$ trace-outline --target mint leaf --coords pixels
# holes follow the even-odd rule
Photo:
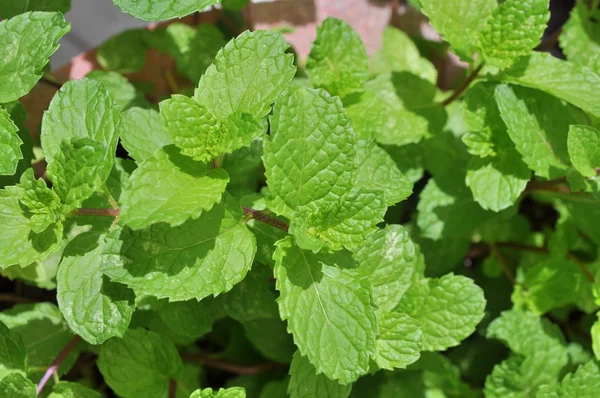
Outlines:
[[[0,6],[0,16],[4,19],[8,19],[28,11],[49,11],[62,12],[64,15],[71,7],[71,0],[29,0],[27,3],[20,0],[4,0]]]
[[[568,150],[572,163],[579,172],[586,177],[595,177],[598,173],[596,169],[600,168],[600,131],[592,127],[581,125],[577,126],[573,125],[569,127],[568,141],[567,139]]]
[[[386,103],[381,100],[375,93],[368,91],[351,95],[344,98],[344,106],[348,116],[352,121],[354,130],[359,140],[365,140],[370,141],[382,135],[386,134],[388,119],[388,112],[386,112]]]
[[[28,117],[25,108],[21,102],[13,101],[2,106],[8,113],[12,121],[18,129],[17,135],[22,142],[20,146],[20,153],[22,153],[22,159],[17,162],[16,173],[9,177],[0,175],[0,187],[10,185],[17,182],[21,176],[21,174],[31,167],[34,157],[33,150],[34,144],[29,130],[25,125],[26,121]],[[12,138],[7,137],[2,138],[2,142],[7,143],[12,141]],[[4,119],[1,115],[0,119]],[[0,122],[3,126],[4,123]]]
[[[329,379],[324,374],[318,374],[315,368],[307,358],[301,355],[299,351],[295,352],[289,371],[290,376],[287,392],[291,398],[310,398],[317,397],[340,398],[348,398],[352,387],[351,385],[343,385]]]
[[[146,53],[148,49],[148,38],[150,31],[143,29],[134,29],[124,31],[110,38],[99,46],[97,50],[96,57],[98,62],[104,69],[124,74],[134,73],[140,70],[146,62]]]
[[[586,67],[558,59],[548,53],[534,52],[528,57],[522,59],[498,77],[503,81],[537,89],[562,99],[597,117],[600,117],[600,106],[594,97],[600,88],[600,76]]]
[[[150,108],[150,105],[143,96],[143,94],[125,77],[116,72],[95,70],[86,75],[86,78],[94,80],[104,85],[114,99],[118,107],[122,110],[128,109],[134,106],[138,106],[146,108]]]
[[[0,379],[0,396],[14,398],[33,398],[37,397],[35,384],[20,373],[12,373]]]
[[[42,77],[42,70],[48,62],[49,58],[59,47],[57,43],[60,38],[70,31],[70,26],[65,20],[61,13],[49,12],[28,12],[0,22],[0,69],[2,73],[0,77],[0,103],[5,103],[13,101],[28,93]]]
[[[565,376],[563,380],[558,384],[542,386],[539,390],[536,397],[541,398],[593,398],[600,387],[600,370],[596,361],[590,361],[579,367],[576,371]]]
[[[143,229],[155,223],[164,222],[176,227],[189,219],[196,219],[204,212],[211,210],[215,204],[220,202],[229,180],[226,172],[222,169],[211,170],[209,165],[195,161],[181,154],[179,149],[173,146],[167,146],[159,150],[140,164],[138,168],[132,173],[129,184],[123,192],[121,200],[121,219],[126,225],[135,230]]]
[[[133,107],[122,113],[122,122],[120,131],[121,143],[131,157],[139,163],[149,158],[159,149],[172,143],[172,141],[164,127],[159,113],[151,109],[144,109],[137,107]]]
[[[270,318],[260,319],[244,322],[243,326],[246,333],[246,337],[261,354],[267,358],[280,363],[290,363],[293,355],[297,348],[294,344],[292,335],[287,330],[287,323],[283,321],[278,316],[275,318]]]
[[[54,385],[52,391],[48,396],[48,398],[100,398],[103,396],[99,393],[81,384],[73,382],[61,381]]]
[[[270,111],[272,104],[283,91],[295,74],[296,70],[292,63],[294,56],[285,53],[289,46],[281,34],[273,32],[261,31],[243,33],[228,43],[216,56],[213,63],[202,77],[198,87],[195,92],[194,97],[200,104],[211,110],[216,117],[221,120],[236,112],[248,113],[257,120],[267,115]]]
[[[101,346],[97,363],[99,369],[108,385],[118,394],[122,396],[135,396],[139,394],[148,397],[162,398],[168,395],[169,387],[169,379],[178,378],[183,374],[183,364],[175,345],[160,335],[141,329],[131,329],[121,338],[114,338],[109,340]]]
[[[501,3],[479,33],[478,42],[482,57],[488,65],[503,69],[512,65],[519,57],[529,55],[532,49],[538,45],[548,23],[550,16],[548,0],[508,0]]]
[[[190,398],[246,398],[246,393],[244,388],[238,387],[234,387],[225,389],[222,388],[215,392],[213,389],[209,388],[204,389],[193,392]]]
[[[515,144],[517,151],[523,156],[523,160],[537,175],[550,179],[558,178],[565,175],[569,162],[569,157],[567,147],[567,134],[570,124],[580,121],[583,117],[568,106],[563,104],[560,100],[537,91],[501,85],[496,88],[495,96],[502,117],[508,128],[508,133]]]
[[[25,372],[27,367],[27,360],[25,347],[20,334],[10,330],[7,326],[0,322],[0,380],[6,375],[13,372]]]
[[[194,298],[199,300],[210,295],[217,295],[228,291],[243,279],[250,268],[256,251],[256,244],[254,236],[243,223],[243,215],[240,206],[230,197],[226,195],[221,202],[195,220],[190,220],[176,227],[171,227],[164,223],[156,224],[139,231],[134,231],[128,228],[117,230],[107,236],[108,242],[103,267],[104,271],[114,282],[126,284],[138,294],[151,295],[160,298],[167,298],[171,301],[182,301]]]
[[[584,3],[578,2],[571,12],[570,17],[566,24],[563,26],[562,33],[559,37],[560,46],[569,61],[578,64],[589,67],[593,72],[600,73],[600,43],[599,45],[600,32],[593,18],[593,10],[587,7]]]
[[[17,170],[19,160],[23,158],[23,155],[20,148],[23,143],[17,134],[19,130],[18,128],[11,119],[9,113],[0,107],[0,175],[13,175]]]
[[[531,172],[518,153],[515,150],[509,149],[501,152],[492,159],[482,159],[478,157],[473,157],[469,163],[466,178],[466,184],[470,188],[476,202],[480,204],[483,209],[498,212],[512,206],[520,197],[531,177]]]
[[[423,351],[441,351],[457,345],[474,332],[476,327],[483,318],[486,304],[482,289],[476,285],[472,280],[465,277],[449,274],[437,279],[424,279],[413,284],[410,289],[406,292],[396,310],[405,313],[415,319],[420,326],[423,333]]]
[[[271,121],[271,138],[264,141],[264,161],[270,196],[269,208],[283,216],[292,217],[295,211],[302,207],[310,204],[316,208],[335,202],[351,189],[356,167],[354,163],[356,154],[354,133],[339,98],[331,96],[323,90],[315,90],[304,88],[290,89],[286,94],[282,95],[276,104]]]
[[[373,288],[373,298],[374,302],[382,312],[390,311],[397,306],[400,300],[411,284],[416,271],[417,255],[415,244],[411,240],[407,230],[399,225],[389,225],[382,229],[378,230],[368,235],[362,244],[354,254],[354,257],[360,265],[359,270],[369,281]]]
[[[113,98],[102,84],[90,79],[83,79],[67,82],[55,96],[52,101],[47,112],[45,112],[42,125],[41,140],[43,150],[50,168],[55,160],[63,151],[62,142],[72,139],[85,138],[95,141],[106,146],[106,159],[98,171],[100,180],[105,181],[111,170],[114,160],[121,121],[121,116]]]
[[[420,0],[422,8],[422,12],[429,17],[431,25],[435,28],[454,49],[460,53],[470,57],[474,49],[474,45],[477,34],[485,25],[486,22],[497,7],[497,0],[457,0],[450,3],[443,0]]]
[[[104,237],[96,233],[90,232],[77,236],[65,249],[58,269],[57,280],[57,298],[59,307],[71,329],[89,343],[94,344],[100,344],[114,336],[122,337],[129,325],[134,309],[134,303],[135,297],[132,291],[123,285],[110,282],[102,273],[102,254],[105,246]]]
[[[370,288],[352,269],[354,263],[348,252],[316,254],[300,249],[291,238],[278,242],[274,257],[276,261],[275,274],[277,281],[277,290],[281,293],[278,303],[282,319],[288,320],[288,326],[301,353],[306,356],[315,367],[318,373],[323,373],[329,378],[344,384],[352,383],[361,375],[367,373],[369,366],[369,356],[374,353],[377,327]],[[321,332],[315,334],[315,329]]]
[[[405,368],[419,359],[424,337],[419,322],[404,313],[391,312],[382,314],[378,316],[379,332],[376,343],[376,353],[373,359],[381,369],[393,370],[395,368]]]
[[[112,0],[123,12],[127,13],[136,18],[146,21],[156,21],[183,17],[197,11],[202,11],[212,5],[220,3],[220,0],[140,0]]]
[[[31,228],[34,233],[43,233],[47,228],[53,224],[60,224],[63,220],[65,211],[58,195],[47,187],[46,182],[42,179],[35,180],[34,171],[30,168],[22,174],[21,178],[16,191],[19,196],[20,203],[28,209],[27,215],[30,219],[30,224]]]
[[[369,61],[365,46],[359,34],[355,31],[345,22],[335,18],[326,18],[317,29],[317,36],[307,60],[306,71],[311,82],[315,87],[324,88],[331,94],[343,97],[351,93],[363,91],[368,75],[368,65]]]

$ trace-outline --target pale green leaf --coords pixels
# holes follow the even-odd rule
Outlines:
[[[405,228],[399,225],[389,225],[382,229],[378,230],[368,235],[362,244],[354,254],[355,258],[360,265],[359,270],[369,281],[373,288],[373,299],[379,310],[384,312],[392,310],[397,305],[404,294],[409,288],[416,270],[417,256],[416,247]]]
[[[113,0],[114,3],[124,12],[129,14],[135,18],[150,22],[183,17],[188,15],[196,11],[202,11],[212,5],[220,3],[220,0]]]
[[[150,108],[150,105],[139,90],[125,77],[116,72],[98,70],[94,70],[86,75],[86,79],[91,79],[103,84],[114,99],[117,105],[121,110],[125,110],[135,106],[146,108]]]
[[[483,318],[486,302],[482,289],[469,278],[449,274],[437,279],[424,279],[413,284],[403,297],[396,310],[407,314],[416,320],[421,327],[423,334],[423,351],[441,351],[457,345],[472,334],[479,323]]]
[[[592,127],[583,125],[573,125],[569,127],[568,139],[567,141],[569,154],[572,162],[576,169],[585,177],[593,177],[597,175],[600,167],[600,131]]]
[[[21,335],[18,333],[9,329],[4,323],[0,322],[0,380],[6,375],[13,372],[26,372],[27,364],[26,350]]]
[[[210,388],[194,391],[190,397],[191,398],[246,398],[246,393],[244,388],[240,387],[234,387],[225,389],[222,388],[215,392],[212,388]]]
[[[0,397],[13,398],[36,398],[36,385],[20,373],[12,373],[0,379]]]
[[[581,366],[573,373],[567,374],[560,383],[541,387],[536,396],[538,398],[594,398],[597,394],[600,388],[600,369],[597,363],[592,360]]]
[[[91,232],[77,236],[66,248],[58,269],[57,280],[57,298],[59,307],[71,329],[85,340],[91,344],[100,344],[114,336],[122,337],[129,325],[134,309],[135,295],[126,286],[110,282],[102,273],[102,255],[105,245],[104,236]]]
[[[373,359],[380,368],[390,370],[397,368],[405,368],[419,359],[423,343],[424,336],[418,321],[405,314],[396,312],[390,312],[378,315],[379,332],[376,343],[376,352]]]
[[[101,398],[104,396],[102,394],[87,387],[82,384],[66,381],[61,381],[53,386],[52,391],[48,396],[48,398]]]
[[[485,396],[491,398],[526,398],[533,395],[528,394],[528,391],[535,390],[538,386],[534,385],[532,386],[525,376],[521,372],[523,361],[522,357],[510,357],[496,365],[493,369],[492,373],[486,378],[484,390]]]
[[[226,172],[221,168],[211,170],[209,165],[195,161],[181,154],[179,149],[173,146],[169,146],[159,149],[155,154],[143,161],[130,177],[130,183],[123,192],[121,200],[121,220],[129,227],[136,230],[144,228],[156,223],[163,222],[175,226],[180,225],[189,219],[197,219],[204,212],[211,210],[215,204],[220,202],[229,180]]]
[[[164,223],[156,224],[139,231],[134,231],[128,228],[117,230],[108,236],[109,241],[106,251],[104,271],[115,282],[126,284],[138,294],[151,295],[160,298],[167,298],[171,301],[199,300],[210,295],[217,295],[231,290],[233,286],[243,280],[251,266],[256,250],[255,237],[243,223],[242,208],[230,197],[226,194],[221,203],[215,205],[210,211],[202,213],[198,219],[188,221],[176,227],[172,227]]]
[[[352,387],[351,385],[342,385],[335,381],[331,380],[322,374],[318,374],[315,368],[306,357],[301,355],[299,351],[295,352],[289,371],[290,378],[287,390],[290,398],[348,398]]]
[[[359,34],[347,23],[335,18],[331,17],[324,20],[322,24],[317,28],[317,36],[307,60],[306,71],[311,82],[315,87],[324,88],[331,94],[343,97],[351,93],[363,91],[368,75],[369,61],[365,46]]]
[[[288,321],[288,326],[301,353],[306,356],[315,367],[318,373],[323,373],[329,378],[347,385],[369,370],[369,356],[374,353],[377,324],[369,285],[359,277],[355,270],[350,269],[355,265],[349,253],[345,252],[316,254],[300,249],[290,237],[279,242],[274,257],[276,261],[275,274],[277,281],[277,290],[281,293],[278,303],[282,318]]]
[[[133,29],[121,32],[113,36],[99,46],[97,50],[96,57],[98,62],[104,69],[117,72],[123,74],[133,73],[139,71],[146,64],[146,53],[149,47],[147,37],[151,33],[145,29]]]
[[[374,92],[368,91],[351,95],[344,98],[344,106],[346,110],[348,118],[352,121],[353,127],[358,139],[365,140],[372,140],[386,133],[389,115],[386,103],[377,96]]]
[[[59,47],[57,43],[60,38],[70,31],[70,26],[65,20],[61,13],[51,12],[28,12],[3,21],[0,24],[0,103],[5,103],[13,101],[28,93],[42,77],[42,71],[48,62],[50,57]]]
[[[284,90],[295,74],[296,69],[293,65],[293,55],[284,53],[289,46],[282,35],[276,32],[260,31],[251,32],[247,31],[231,41],[216,55],[213,63],[202,77],[194,96],[199,103],[212,111],[219,120],[223,119],[236,112],[248,113],[258,120],[269,113],[272,104]]]
[[[560,46],[569,61],[588,67],[596,73],[600,73],[600,29],[598,23],[594,20],[592,15],[593,11],[583,2],[577,2],[576,6],[572,10],[569,19],[562,29],[562,33],[559,38]]]
[[[159,149],[172,143],[172,141],[164,127],[159,113],[151,109],[144,109],[137,107],[133,107],[122,113],[122,122],[120,132],[122,145],[127,151],[129,155],[139,163],[149,158]]]
[[[47,11],[62,12],[64,15],[71,7],[71,0],[31,0],[27,1],[19,0],[4,0],[0,6],[0,16],[3,19],[8,19],[20,14],[30,11]]]
[[[510,66],[519,58],[530,54],[532,50],[539,44],[550,17],[549,6],[549,0],[506,0],[499,5],[480,32],[478,38],[478,44],[483,60],[489,65],[503,69]]]
[[[13,175],[17,170],[19,160],[23,158],[23,155],[20,148],[23,143],[17,134],[19,130],[18,128],[11,119],[9,113],[0,107],[0,175]]]
[[[136,397],[141,396],[151,398],[163,398],[168,395],[170,378],[179,378],[183,372],[183,364],[175,345],[160,335],[141,329],[129,329],[123,338],[114,338],[109,340],[101,346],[97,362],[98,367],[106,382],[118,395],[126,397]]]

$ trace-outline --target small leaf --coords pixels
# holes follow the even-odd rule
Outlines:
[[[115,72],[98,70],[94,70],[86,75],[87,80],[88,79],[94,80],[104,85],[105,87],[114,99],[119,109],[123,111],[134,106],[138,106],[146,108],[150,108],[150,105],[139,90],[125,77]]]
[[[30,380],[21,374],[19,373],[12,373],[0,379],[0,397],[21,398],[34,398],[37,396],[36,391],[36,385]]]
[[[542,386],[535,397],[540,398],[594,398],[600,386],[600,369],[596,361],[591,360],[585,364],[578,367],[576,371],[565,376],[561,382],[553,385]]]
[[[225,389],[222,388],[215,392],[212,388],[208,388],[194,391],[190,397],[191,398],[246,398],[246,393],[244,388],[238,387],[234,387]]]
[[[1,108],[0,109],[0,175],[13,175],[17,170],[19,160],[23,158],[23,155],[20,148],[23,143],[17,134],[19,130],[17,126],[12,121],[8,112]]]
[[[419,359],[424,337],[419,322],[404,313],[391,312],[378,316],[379,326],[379,333],[376,343],[376,353],[373,358],[379,367],[383,369],[392,370],[396,368],[405,368]]]
[[[569,127],[568,142],[567,140],[569,154],[572,162],[575,167],[580,173],[586,177],[595,177],[598,173],[598,169],[600,169],[600,131],[590,126],[578,125],[580,126],[572,125]]]

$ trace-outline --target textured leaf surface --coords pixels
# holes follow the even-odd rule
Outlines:
[[[0,396],[14,398],[36,398],[36,388],[35,384],[20,373],[11,373],[0,380]]]
[[[28,12],[3,21],[0,24],[0,103],[5,103],[16,100],[26,94],[32,89],[42,76],[42,70],[48,62],[50,57],[58,48],[58,40],[70,30],[70,26],[65,20],[63,14],[51,12]]]
[[[153,155],[159,149],[172,143],[172,141],[162,123],[159,113],[151,109],[144,109],[135,107],[125,111],[122,115],[122,122],[120,132],[122,145],[133,159],[140,163]]]
[[[279,242],[274,256],[276,260],[275,273],[277,281],[277,289],[281,294],[278,303],[282,318],[288,321],[289,328],[299,349],[315,367],[318,373],[323,373],[329,378],[344,384],[352,383],[361,375],[367,372],[369,367],[369,356],[374,353],[376,326],[375,314],[369,286],[362,281],[355,272],[350,269],[353,265],[352,259],[348,253],[316,254],[302,250],[295,245],[291,238]]]
[[[99,46],[96,55],[98,62],[104,69],[124,74],[133,73],[139,71],[143,67],[146,62],[146,53],[149,47],[147,38],[150,33],[147,29],[135,29],[121,32],[113,36]]]
[[[366,237],[365,241],[353,255],[360,266],[359,271],[367,277],[373,288],[373,300],[381,311],[390,311],[396,306],[411,284],[417,261],[416,245],[411,240],[407,230],[399,225],[389,225],[384,228],[372,233]]]
[[[477,325],[483,318],[486,302],[481,288],[476,285],[472,280],[465,277],[449,274],[437,279],[425,279],[412,285],[402,299],[396,310],[404,312],[416,320],[421,327],[423,334],[423,351],[441,351],[457,345],[474,332]]]
[[[41,137],[42,147],[49,166],[62,151],[61,145],[63,141],[76,138],[87,138],[103,144],[107,147],[108,158],[103,164],[104,166],[100,175],[102,180],[106,180],[111,170],[114,159],[121,121],[121,115],[113,98],[102,84],[90,79],[83,79],[67,82],[54,97],[48,109],[44,114]]]
[[[223,119],[236,112],[248,113],[256,119],[260,119],[269,113],[272,104],[283,91],[295,74],[296,70],[292,63],[293,55],[284,53],[289,46],[282,35],[275,32],[255,31],[243,33],[228,43],[217,55],[213,63],[202,77],[194,96],[199,103],[211,110],[218,119]]]
[[[217,392],[210,388],[194,391],[190,397],[191,398],[246,398],[246,393],[244,388],[240,387],[233,387],[225,389],[221,388]]]
[[[150,105],[139,90],[125,77],[116,72],[98,70],[94,70],[86,75],[86,79],[91,79],[103,84],[114,99],[118,107],[122,110],[128,109],[134,106],[138,106],[146,108],[150,108]]]
[[[373,358],[379,367],[383,369],[392,370],[396,368],[405,368],[419,359],[421,350],[423,343],[423,333],[418,322],[406,314],[394,312],[390,312],[378,316],[379,332],[376,344],[376,353]]]
[[[156,21],[183,17],[197,11],[202,11],[208,7],[215,4],[219,4],[221,0],[112,0],[123,12],[127,13],[136,18],[146,21]]]
[[[83,385],[78,383],[65,381],[61,381],[53,386],[52,392],[49,394],[48,398],[102,398],[101,394]]]
[[[29,0],[28,2],[24,2],[21,0],[4,0],[0,6],[0,16],[4,19],[8,19],[20,14],[30,11],[36,11],[61,12],[64,14],[71,8],[71,0]]]
[[[568,150],[572,163],[579,172],[586,177],[593,177],[597,175],[597,169],[600,168],[600,131],[590,126],[578,125],[573,125],[569,127],[568,142]]]
[[[596,361],[590,361],[581,366],[574,372],[569,374],[559,383],[541,387],[536,396],[539,398],[594,398],[600,388],[600,370]]]
[[[11,330],[0,321],[0,379],[12,372],[25,372],[27,363],[26,356],[26,352],[24,344],[20,334]]]
[[[335,381],[332,381],[323,374],[318,374],[315,368],[306,357],[302,356],[299,351],[295,352],[290,368],[289,373],[291,377],[288,385],[287,392],[291,398],[348,398],[352,387],[349,385],[342,385]]]
[[[111,277],[113,281],[126,284],[137,293],[150,295],[160,298],[167,298],[171,301],[182,301],[194,298],[199,300],[210,295],[216,295],[230,290],[237,283],[243,280],[251,266],[256,249],[255,237],[242,222],[243,216],[241,208],[231,197],[225,196],[222,202],[214,206],[211,211],[205,212],[196,220],[190,220],[176,227],[171,227],[163,223],[153,225],[137,232],[127,228],[109,234],[104,269],[105,273]]]
[[[136,230],[144,228],[156,223],[163,222],[175,226],[180,225],[189,219],[197,219],[203,212],[212,209],[215,203],[219,203],[229,180],[226,172],[222,169],[210,170],[209,165],[195,161],[181,154],[175,146],[168,146],[159,150],[153,155],[141,163],[131,176],[129,185],[122,194],[121,203],[121,220],[129,227]]]
[[[600,89],[600,75],[586,67],[558,59],[548,53],[534,52],[530,56],[519,61],[512,67],[506,70],[500,77],[504,81],[538,89],[564,100],[600,118],[600,103],[596,99],[596,94]]]
[[[89,343],[94,344],[100,344],[114,336],[122,337],[127,329],[133,313],[135,296],[126,286],[111,282],[102,274],[102,254],[105,245],[104,237],[92,232],[78,236],[66,247],[57,273],[57,298],[59,307],[71,329]]]
[[[571,12],[569,20],[563,27],[562,33],[559,38],[560,46],[569,61],[588,67],[596,73],[600,73],[600,31],[592,16],[592,10],[584,3],[578,2]]]
[[[314,86],[326,89],[331,94],[343,97],[354,92],[363,91],[368,77],[368,65],[369,61],[365,46],[359,34],[355,31],[345,22],[335,18],[328,18],[317,28],[317,36],[307,60],[306,70],[311,82]]]
[[[18,128],[11,119],[9,113],[0,107],[0,175],[12,175],[16,172],[19,161],[23,156],[20,147],[23,143],[17,134],[19,130]]]
[[[550,16],[548,0],[508,0],[501,3],[479,33],[479,45],[482,57],[489,65],[504,68],[511,66],[519,57],[529,55],[532,49],[538,45],[547,25]]]
[[[160,335],[141,329],[129,329],[123,338],[114,338],[109,340],[101,346],[97,363],[99,369],[108,385],[119,395],[129,397],[142,396],[152,398],[162,398],[168,395],[170,378],[179,378],[183,371],[183,364],[175,345]]]
[[[339,98],[331,96],[323,90],[315,90],[304,88],[298,88],[289,91],[278,100],[271,121],[271,138],[264,141],[264,159],[267,181],[272,199],[269,207],[280,215],[291,217],[298,208],[310,204],[317,208],[334,202],[350,190],[355,171],[355,138],[350,121],[346,116]]]

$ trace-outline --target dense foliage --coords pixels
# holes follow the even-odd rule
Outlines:
[[[438,68],[425,55],[441,47],[390,26],[384,33],[382,49],[370,58],[360,36],[345,22],[331,17],[321,24],[307,61],[297,59],[281,32],[247,30],[232,37],[213,25],[188,26],[178,22],[152,30],[129,30],[110,39],[97,50],[100,69],[82,79],[59,84],[46,71],[47,62],[70,27],[62,13],[69,10],[70,0],[33,0],[0,2],[0,275],[15,292],[0,294],[0,397],[191,397],[195,398],[360,397],[597,397],[600,390],[600,320],[600,254],[600,37],[598,1],[579,1],[557,40],[567,60],[537,50],[550,18],[548,0],[428,0],[412,1],[469,69],[448,92],[438,89]],[[167,98],[152,98],[124,76],[144,68],[148,49],[170,54],[180,76],[166,75],[174,92]],[[125,12],[146,21],[166,20],[203,10],[219,0],[113,0]],[[41,82],[59,86],[43,118],[39,139],[25,127],[27,112],[19,100]],[[24,285],[47,290],[48,301],[6,305],[6,301],[39,301],[21,292]],[[227,13],[239,12],[248,1],[222,0]]]

